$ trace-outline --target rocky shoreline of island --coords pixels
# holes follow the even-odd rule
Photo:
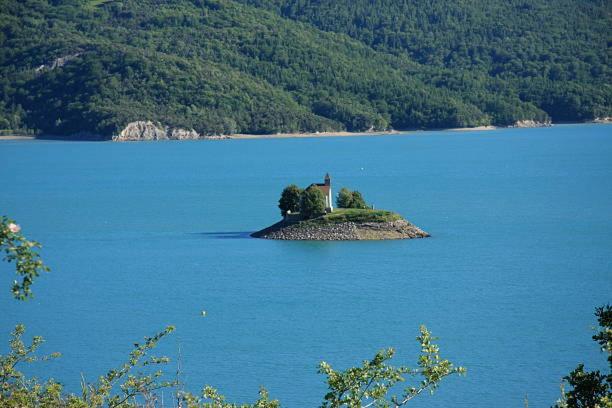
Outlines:
[[[322,241],[389,240],[424,238],[431,236],[426,232],[405,220],[400,220],[385,222],[344,222],[332,224],[299,223],[289,223],[282,221],[263,230],[253,233],[252,237],[259,238],[278,240],[309,240]]]

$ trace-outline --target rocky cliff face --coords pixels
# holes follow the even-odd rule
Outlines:
[[[112,141],[142,141],[165,140],[195,140],[200,139],[200,135],[194,129],[188,130],[177,128],[168,128],[158,123],[154,123],[150,121],[138,121],[129,123],[118,135],[112,137]]]
[[[46,70],[54,70],[62,67],[71,61],[77,58],[83,54],[83,51],[78,51],[72,54],[57,58],[49,64],[45,64],[41,65],[35,69],[35,73],[40,73]]]
[[[605,124],[612,123],[612,117],[598,117],[593,120],[593,123],[601,123]]]
[[[137,141],[160,140],[168,140],[167,129],[161,126],[161,124],[156,124],[150,121],[136,121],[128,124],[117,136],[113,136],[112,141]]]
[[[549,127],[553,124],[549,121],[542,122],[531,120],[520,120],[513,123],[515,124],[509,127],[520,128],[525,128],[544,127]]]
[[[305,225],[301,223],[294,224],[278,223],[271,227],[252,234],[253,237],[260,238],[282,240],[373,240],[406,239],[430,237],[430,235],[426,232],[404,220],[389,222],[376,222],[360,223],[348,222],[325,225]]]
[[[176,129],[172,129],[171,133],[170,131],[169,139],[174,140],[196,140],[200,138],[200,135],[194,130]]]

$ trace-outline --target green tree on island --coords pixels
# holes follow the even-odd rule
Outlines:
[[[302,192],[300,199],[300,212],[304,218],[308,219],[315,218],[324,214],[325,214],[325,198],[323,194],[320,189],[313,185],[312,185]]]
[[[368,208],[364,199],[362,195],[359,191],[356,190],[352,192],[352,203],[351,201],[352,207],[350,208],[364,209]]]
[[[342,188],[339,192],[336,201],[337,207],[342,208],[349,208],[364,209],[368,208],[368,207],[362,195],[358,190],[352,191],[346,188]]]
[[[352,194],[350,190],[344,187],[339,191],[338,195],[336,199],[336,203],[338,208],[350,208],[350,207],[352,200]]]
[[[303,190],[294,184],[290,184],[283,190],[281,196],[279,200],[279,207],[281,211],[281,215],[284,216],[290,211],[291,213],[295,213],[300,211],[300,205],[301,195]]]

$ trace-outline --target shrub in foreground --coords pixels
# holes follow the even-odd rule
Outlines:
[[[167,381],[160,367],[171,361],[166,357],[156,357],[149,354],[160,340],[175,330],[172,326],[151,337],[145,337],[144,343],[136,343],[125,363],[101,376],[96,383],[82,383],[81,395],[65,394],[61,384],[53,379],[41,384],[34,378],[27,378],[20,370],[23,364],[59,357],[59,353],[40,357],[35,354],[43,341],[42,337],[35,337],[28,346],[22,339],[25,329],[23,325],[18,325],[12,334],[9,354],[0,356],[0,407],[76,408],[93,407],[117,407],[128,408],[160,406],[158,391],[163,390],[172,390],[171,406],[198,408],[280,408],[279,401],[270,399],[266,388],[261,388],[257,402],[238,404],[227,402],[225,397],[214,388],[206,385],[198,395],[184,391],[180,381]],[[326,376],[328,391],[323,398],[322,408],[357,408],[373,406],[398,407],[403,406],[425,391],[434,392],[444,378],[455,374],[464,375],[466,370],[441,357],[435,339],[425,326],[420,326],[420,335],[416,338],[421,348],[416,368],[388,364],[395,354],[392,348],[379,351],[371,360],[364,361],[361,365],[343,370],[336,370],[327,362],[320,362],[318,372]],[[399,395],[390,394],[396,385],[407,382],[414,377],[414,383],[405,387]]]
[[[593,371],[586,371],[583,364],[579,364],[571,373],[562,379],[571,388],[567,391],[562,391],[562,395],[553,408],[612,408],[612,306],[606,305],[596,309],[595,314],[598,320],[599,328],[599,332],[591,337],[601,346],[601,350],[608,354],[608,361],[610,365],[610,372],[606,375],[597,370]]]

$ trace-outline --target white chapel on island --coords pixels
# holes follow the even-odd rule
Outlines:
[[[312,184],[315,186],[322,192],[325,198],[325,209],[328,213],[333,211],[333,199],[331,183],[331,178],[328,172],[324,179],[324,183],[320,183]]]

